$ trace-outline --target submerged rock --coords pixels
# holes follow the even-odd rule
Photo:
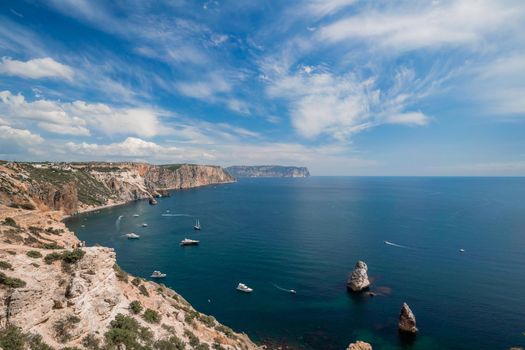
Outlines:
[[[398,325],[399,331],[409,333],[415,334],[418,330],[416,326],[416,319],[412,311],[406,303],[403,303],[403,305],[400,313]]]
[[[358,261],[356,264],[354,269],[347,282],[347,288],[353,292],[358,292],[362,291],[366,289],[370,286],[370,282],[368,278],[367,271],[368,269],[366,264],[362,261]]]
[[[354,343],[350,343],[347,349],[348,350],[372,350],[372,346],[368,343],[361,341],[357,341]]]
[[[150,198],[149,200],[149,204],[151,205],[155,205],[158,204],[157,200],[154,198]]]

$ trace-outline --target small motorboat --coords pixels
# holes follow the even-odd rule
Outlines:
[[[128,239],[139,239],[140,237],[140,235],[133,233],[129,233],[125,235]]]
[[[200,222],[197,218],[196,223],[193,228],[195,229],[193,230],[201,230],[201,227]]]
[[[134,214],[133,217],[139,217],[139,214]]]
[[[147,223],[143,223],[142,226],[143,227],[148,227],[148,224]]]
[[[289,292],[292,294],[296,294],[297,293],[294,289],[290,289]]]
[[[253,290],[254,289],[250,288],[246,285],[242,283],[239,283],[236,289],[239,291],[247,293],[251,293]]]
[[[460,253],[464,253],[465,251],[466,250],[462,248],[460,249],[459,250]]]
[[[164,273],[160,273],[162,272],[156,270],[152,273],[151,278],[162,278],[166,277],[166,274]]]
[[[200,244],[198,240],[194,240],[186,238],[180,242],[180,243],[181,246],[196,245]]]

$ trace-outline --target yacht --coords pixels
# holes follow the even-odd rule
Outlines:
[[[162,278],[166,277],[166,274],[164,273],[160,273],[162,272],[156,270],[152,273],[151,278]]]
[[[239,291],[247,293],[251,293],[253,290],[254,289],[250,288],[246,285],[242,283],[239,283],[236,289]]]
[[[134,214],[133,217],[139,217],[139,214]]]
[[[182,246],[193,245],[198,245],[199,243],[199,241],[198,240],[194,240],[186,238],[180,242],[181,247]]]
[[[129,233],[125,235],[128,239],[138,239],[141,237],[137,234],[133,233]]]
[[[200,222],[197,218],[196,223],[194,226],[194,230],[201,230],[201,227]]]

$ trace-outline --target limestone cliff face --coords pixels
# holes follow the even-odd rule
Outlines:
[[[295,178],[300,177],[309,177],[310,175],[308,170],[306,167],[286,166],[264,165],[259,166],[231,166],[225,169],[233,176],[236,177],[291,177]]]
[[[106,205],[153,197],[161,190],[184,189],[201,186],[236,181],[233,177],[218,166],[190,165],[186,164],[178,165],[153,165],[142,163],[18,163],[13,162],[0,165],[0,203],[8,206],[29,209],[52,210],[60,210],[66,214],[70,214]]]
[[[101,344],[108,342],[112,339],[114,348],[122,349],[121,337],[114,339],[107,335],[114,327],[111,322],[120,314],[131,318],[147,331],[142,330],[140,334],[149,334],[149,339],[140,339],[141,349],[156,349],[175,348],[158,346],[154,342],[176,339],[186,344],[186,349],[205,349],[222,347],[228,349],[257,349],[246,335],[236,333],[213,318],[199,313],[173,290],[153,282],[137,279],[120,270],[116,264],[116,257],[113,249],[102,247],[85,247],[77,248],[80,242],[60,221],[61,213],[57,212],[18,209],[0,205],[0,288],[0,329],[8,324],[20,327],[25,334],[40,335],[43,341],[55,349],[66,347],[86,348],[86,337],[91,337]],[[148,322],[144,312],[148,309],[158,317],[156,322]],[[141,310],[132,313],[131,302],[140,305]],[[70,254],[69,260],[63,257],[65,253]]]

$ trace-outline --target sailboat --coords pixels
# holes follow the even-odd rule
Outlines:
[[[197,218],[196,223],[194,226],[194,230],[201,230],[201,226],[199,221]]]

